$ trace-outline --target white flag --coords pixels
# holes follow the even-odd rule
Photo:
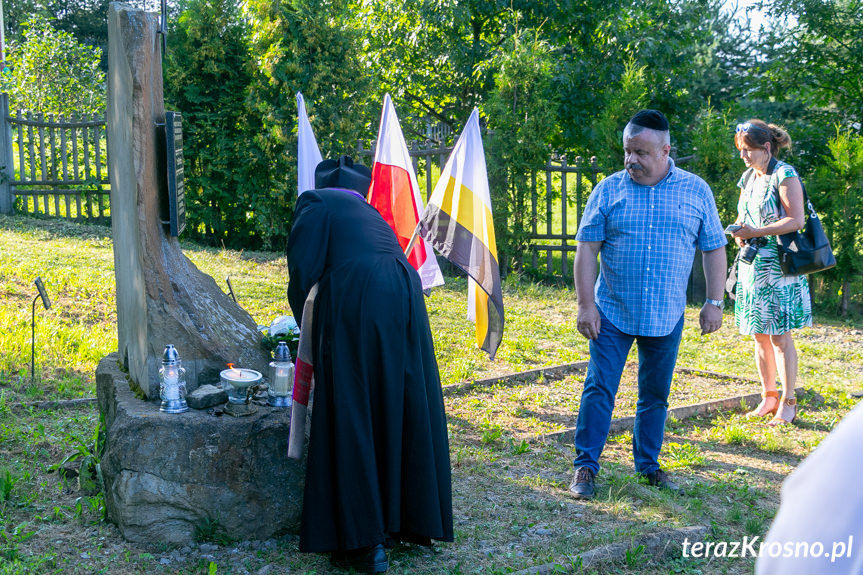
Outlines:
[[[298,194],[310,189],[315,189],[315,168],[323,160],[308,118],[302,93],[298,92],[296,95],[298,111]]]

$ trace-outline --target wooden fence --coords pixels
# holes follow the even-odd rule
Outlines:
[[[110,186],[107,168],[107,149],[105,119],[95,115],[89,118],[71,119],[17,111],[14,116],[9,114],[8,95],[0,93],[0,114],[2,121],[0,128],[0,157],[3,163],[0,181],[0,212],[7,213],[14,211],[27,214],[65,218],[74,221],[106,224],[110,222]]]
[[[574,164],[570,164],[565,156],[554,154],[542,169],[535,171],[531,176],[532,185],[530,202],[531,226],[528,242],[528,261],[519,262],[524,270],[544,280],[568,283],[572,278],[572,257],[576,249],[574,238],[586,199],[603,170],[598,167],[596,157],[588,161],[576,156]],[[408,148],[423,196],[427,202],[438,176],[452,151],[452,147],[444,147],[429,140],[422,143],[415,141],[409,143]],[[373,163],[375,144],[374,140],[367,150],[360,141],[357,146],[357,154],[365,159],[367,166]]]
[[[542,172],[535,172],[532,176],[531,211],[531,232],[529,238],[530,263],[525,269],[545,279],[567,282],[572,281],[572,262],[570,255],[574,258],[576,247],[575,237],[586,200],[598,178],[604,171],[598,166],[595,156],[587,162],[581,157],[575,157],[575,164],[569,164],[565,156],[552,155]],[[538,186],[538,177],[543,177],[544,186]]]
[[[15,116],[9,115],[7,94],[0,94],[0,162],[0,213],[22,212],[27,214],[65,218],[69,220],[108,224],[110,220],[110,186],[107,168],[107,144],[104,118],[97,117],[69,120],[17,112]],[[578,156],[571,165],[565,156],[553,155],[543,168],[533,173],[530,204],[531,227],[528,239],[527,261],[519,262],[522,270],[541,280],[572,284],[572,262],[576,248],[575,235],[587,197],[603,171],[594,157],[587,161]],[[427,201],[453,148],[428,141],[410,143],[409,151],[421,191]],[[695,272],[690,280],[690,298],[697,300],[703,290],[696,276],[701,262],[696,258]],[[373,164],[375,141],[367,149],[358,141],[356,152],[369,165]]]

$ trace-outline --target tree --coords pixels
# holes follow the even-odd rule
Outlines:
[[[355,19],[351,17],[347,0],[286,0],[274,3],[267,0],[249,0],[246,9],[251,25],[251,52],[257,64],[257,74],[250,90],[251,113],[261,121],[261,128],[253,141],[261,153],[255,160],[259,168],[273,174],[269,188],[258,190],[263,197],[255,203],[256,226],[275,245],[283,246],[288,232],[296,196],[296,136],[297,114],[295,95],[298,90],[304,94],[312,127],[325,158],[352,152],[359,138],[371,134],[379,113],[380,99],[373,99],[371,76],[360,56],[363,45]]]
[[[171,30],[164,66],[166,103],[183,114],[183,140],[185,167],[185,193],[189,235],[210,244],[239,248],[262,245],[264,239],[256,233],[255,215],[259,207],[256,203],[267,198],[258,191],[269,189],[270,170],[260,170],[256,160],[256,148],[252,142],[260,126],[260,121],[251,115],[246,105],[246,96],[255,71],[245,42],[247,32],[236,0],[191,0]]]
[[[779,17],[787,22],[797,20],[797,25],[778,27],[766,45],[772,46],[767,52],[771,65],[765,78],[765,94],[785,100],[788,94],[797,95],[810,104],[824,108],[834,108],[840,121],[846,124],[863,122],[863,60],[860,56],[863,52],[863,0],[776,0],[774,8]]]
[[[100,65],[103,71],[107,71],[107,13],[110,0],[6,0],[3,4],[5,30],[9,39],[18,40],[23,33],[24,25],[27,21],[35,16],[41,16],[48,20],[56,30],[68,32],[81,44],[101,49],[103,57]],[[127,0],[128,4],[144,9],[153,7],[152,1],[144,0]],[[173,6],[175,2],[169,2],[169,8]]]
[[[736,186],[745,167],[734,144],[735,122],[733,115],[729,111],[719,112],[709,104],[699,115],[692,135],[694,158],[692,165],[687,167],[697,173],[709,184],[713,192],[721,222],[732,223],[737,218],[737,207],[740,189]]]
[[[23,33],[24,25],[27,21],[37,16],[42,16],[50,19],[51,13],[43,3],[39,0],[7,0],[3,2],[3,12],[6,38],[7,42],[17,39]]]
[[[493,88],[493,70],[488,64],[504,39],[505,18],[509,10],[518,11],[525,2],[521,0],[443,0],[432,2],[421,0],[365,0],[357,2],[356,12],[366,45],[363,56],[367,66],[375,71],[382,92],[389,92],[406,112],[402,117],[403,130],[416,137],[424,135],[425,121],[448,125],[455,134],[465,123],[473,108],[481,104]]]
[[[617,89],[608,95],[606,104],[599,112],[593,123],[594,140],[597,142],[596,155],[599,165],[610,171],[615,171],[622,167],[624,155],[622,137],[626,122],[636,113],[646,105],[648,90],[646,83],[644,66],[639,66],[631,59],[627,64]]]
[[[104,74],[99,66],[101,51],[81,44],[69,33],[56,30],[44,17],[36,16],[24,24],[24,40],[10,44],[6,62],[9,69],[3,73],[0,87],[10,95],[10,108],[25,109],[35,112],[75,117],[93,113],[102,115],[106,112]]]
[[[858,133],[837,127],[835,136],[828,144],[830,155],[825,158],[826,164],[820,168],[811,188],[822,191],[820,197],[827,206],[821,207],[822,218],[836,256],[837,266],[828,272],[840,280],[838,311],[841,315],[847,315],[850,307],[852,281],[863,273],[863,138]]]
[[[502,45],[496,56],[488,64],[494,71],[494,87],[483,109],[489,120],[489,173],[500,261],[505,272],[511,266],[521,269],[531,227],[532,174],[547,162],[550,151],[549,143],[555,133],[557,109],[551,89],[553,69],[550,50],[538,37],[535,30],[515,31]],[[539,202],[545,196],[540,185],[537,193]]]
[[[668,0],[650,0],[645,3],[636,3],[631,6],[629,28],[620,28],[621,39],[627,42],[627,50],[641,66],[645,66],[645,78],[649,91],[650,105],[667,113],[676,129],[678,138],[685,142],[687,131],[710,98],[712,105],[720,107],[750,90],[752,85],[747,72],[752,63],[749,32],[741,29],[731,14],[724,10],[723,0],[690,0],[683,2]]]
[[[111,0],[52,0],[47,4],[47,9],[54,19],[55,27],[72,35],[81,43],[86,45],[100,48],[103,54],[107,54],[108,43],[107,34],[107,28],[108,6]],[[102,61],[103,68],[107,69],[107,61]]]

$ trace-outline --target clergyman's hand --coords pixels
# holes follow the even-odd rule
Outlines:
[[[601,322],[599,312],[595,304],[591,304],[578,308],[577,323],[577,329],[582,335],[588,339],[593,340],[597,338],[600,332]]]
[[[717,331],[721,327],[723,319],[723,314],[721,308],[709,303],[705,303],[702,308],[700,314],[700,318],[701,334],[703,335]]]

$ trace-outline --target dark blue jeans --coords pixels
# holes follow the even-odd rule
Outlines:
[[[614,404],[626,358],[633,342],[637,341],[639,361],[638,380],[638,397],[633,435],[633,454],[636,472],[643,474],[651,473],[659,469],[658,458],[662,444],[668,404],[668,398],[684,322],[683,315],[670,335],[659,337],[633,336],[619,331],[600,311],[601,322],[599,338],[589,341],[590,358],[578,415],[575,436],[576,457],[574,464],[576,468],[586,466],[596,473],[600,470],[598,461],[607,440]]]

